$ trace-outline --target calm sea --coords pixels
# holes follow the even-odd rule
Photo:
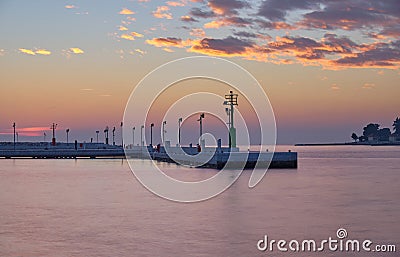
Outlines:
[[[115,159],[41,160],[21,159],[0,161],[0,256],[288,256],[400,256],[400,147],[341,146],[335,147],[305,147],[279,146],[284,150],[291,149],[299,152],[299,166],[297,170],[270,170],[259,185],[252,189],[247,188],[250,172],[246,170],[236,183],[221,195],[203,202],[191,204],[176,203],[162,199],[149,192],[135,179],[125,160]],[[282,253],[277,250],[261,252],[257,249],[257,242],[266,235],[273,240],[300,240],[312,239],[318,241],[331,237],[337,239],[336,232],[339,228],[347,229],[347,239],[370,240],[375,244],[395,244],[398,252],[377,254],[325,251],[317,253],[292,252]],[[215,170],[183,168],[170,164],[159,164],[170,174],[189,180],[197,180],[215,174]]]

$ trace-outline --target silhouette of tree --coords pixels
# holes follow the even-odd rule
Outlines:
[[[367,137],[363,136],[361,136],[357,139],[359,139],[359,142],[363,142],[367,141]]]
[[[399,135],[400,135],[400,120],[398,116],[394,121],[393,124],[394,130],[394,134]]]
[[[391,134],[391,132],[389,128],[384,128],[379,130],[378,131],[378,140],[381,141],[389,141],[389,138]]]
[[[357,133],[352,133],[351,137],[356,143],[359,138],[356,134]]]
[[[376,137],[377,135],[378,137],[379,124],[375,124],[371,123],[369,124],[365,127],[363,129],[363,136],[367,138],[370,136]]]

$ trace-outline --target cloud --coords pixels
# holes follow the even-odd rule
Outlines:
[[[206,34],[204,30],[200,28],[195,28],[190,31],[190,35],[198,38],[204,38]]]
[[[0,56],[4,56],[6,51],[4,49],[0,49]]]
[[[169,48],[172,47],[176,47],[181,48],[187,45],[187,43],[186,42],[179,38],[169,37],[165,38],[154,38],[150,40],[146,40],[146,43],[157,47],[165,47]]]
[[[19,48],[19,51],[22,53],[30,55],[50,55],[51,53],[51,51],[44,49],[32,50],[23,48]]]
[[[331,87],[332,90],[340,90],[340,87],[336,84],[332,84]]]
[[[361,87],[364,89],[371,89],[375,87],[375,84],[371,83],[363,83],[365,84]]]
[[[120,31],[126,31],[129,29],[124,26],[120,25],[118,29]]]
[[[19,51],[22,53],[24,53],[30,55],[35,55],[37,54],[33,51],[28,49],[20,48],[19,47]]]
[[[356,67],[360,68],[364,67],[375,68],[379,68],[398,69],[400,65],[400,40],[395,42],[387,43],[381,43],[368,45],[364,45],[360,46],[360,49],[364,50],[342,58],[336,60],[332,62],[338,66],[351,67]]]
[[[119,14],[124,15],[132,15],[136,13],[131,10],[126,8],[123,8],[119,13]]]
[[[353,0],[325,1],[318,1],[325,6],[322,9],[313,11],[304,15],[304,18],[301,24],[306,27],[311,28],[316,28],[333,30],[335,29],[352,30],[368,28],[386,27],[390,27],[394,25],[398,25],[400,21],[399,17],[400,5],[397,0],[379,1],[366,0],[364,1]]]
[[[198,22],[198,20],[197,20],[192,17],[188,15],[184,15],[186,16],[181,16],[180,20],[184,22]]]
[[[205,54],[209,54],[219,56],[240,56],[246,52],[247,48],[251,48],[252,44],[244,40],[232,37],[226,37],[228,38],[220,39],[204,38],[197,44],[193,46],[189,51],[194,52]]]
[[[171,19],[173,18],[171,13],[169,12],[167,12],[171,9],[167,6],[161,6],[157,7],[156,11],[154,11],[152,12],[154,17],[161,19],[165,18],[166,19]]]
[[[199,18],[204,18],[204,19],[208,18],[212,18],[216,16],[216,14],[212,11],[205,11],[199,8],[195,7],[196,8],[192,8],[189,13],[190,15]]]
[[[36,54],[45,55],[50,55],[51,53],[51,51],[44,49],[40,49],[35,51]]]
[[[226,26],[243,27],[247,26],[251,24],[251,20],[238,17],[226,17],[224,18],[212,21],[208,23],[204,24],[204,28],[218,28]]]
[[[218,14],[219,15],[227,15],[229,16],[238,14],[238,10],[251,6],[247,2],[243,1],[235,0],[209,0],[208,5],[214,13]]]
[[[132,32],[128,34],[122,34],[120,37],[120,38],[133,41],[133,39],[134,41],[136,37],[142,37],[145,35],[136,32]]]
[[[77,9],[77,6],[73,5],[65,5],[64,7],[67,9]]]
[[[75,48],[69,48],[70,52],[74,54],[83,54],[84,52],[82,49],[74,47]]]
[[[177,7],[181,7],[185,6],[185,3],[182,1],[177,2],[179,1],[167,1],[166,4],[170,6]]]
[[[258,13],[261,16],[269,20],[274,21],[284,21],[288,12],[295,10],[306,10],[314,8],[318,8],[319,4],[318,1],[310,0],[294,0],[296,1],[288,0],[264,0],[259,8]]]

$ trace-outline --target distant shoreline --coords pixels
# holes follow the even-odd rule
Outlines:
[[[300,143],[293,145],[296,146],[400,146],[400,142],[381,142],[369,143],[365,142],[361,143],[357,142],[348,142],[346,143]]]

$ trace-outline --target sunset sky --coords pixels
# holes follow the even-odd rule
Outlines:
[[[65,128],[71,128],[70,138],[87,141],[96,136],[95,131],[120,124],[128,97],[138,82],[148,73],[163,63],[187,56],[206,55],[226,58],[244,67],[259,81],[270,99],[276,118],[279,143],[350,141],[351,132],[361,133],[364,125],[372,121],[390,129],[394,119],[400,115],[400,0],[375,1],[371,0],[265,0],[261,1],[219,0],[197,0],[157,1],[151,0],[107,1],[1,0],[0,5],[0,141],[12,141],[12,123],[16,121],[21,140],[43,141],[43,131],[50,135],[49,127],[54,122],[59,124],[59,140],[65,140]]]

